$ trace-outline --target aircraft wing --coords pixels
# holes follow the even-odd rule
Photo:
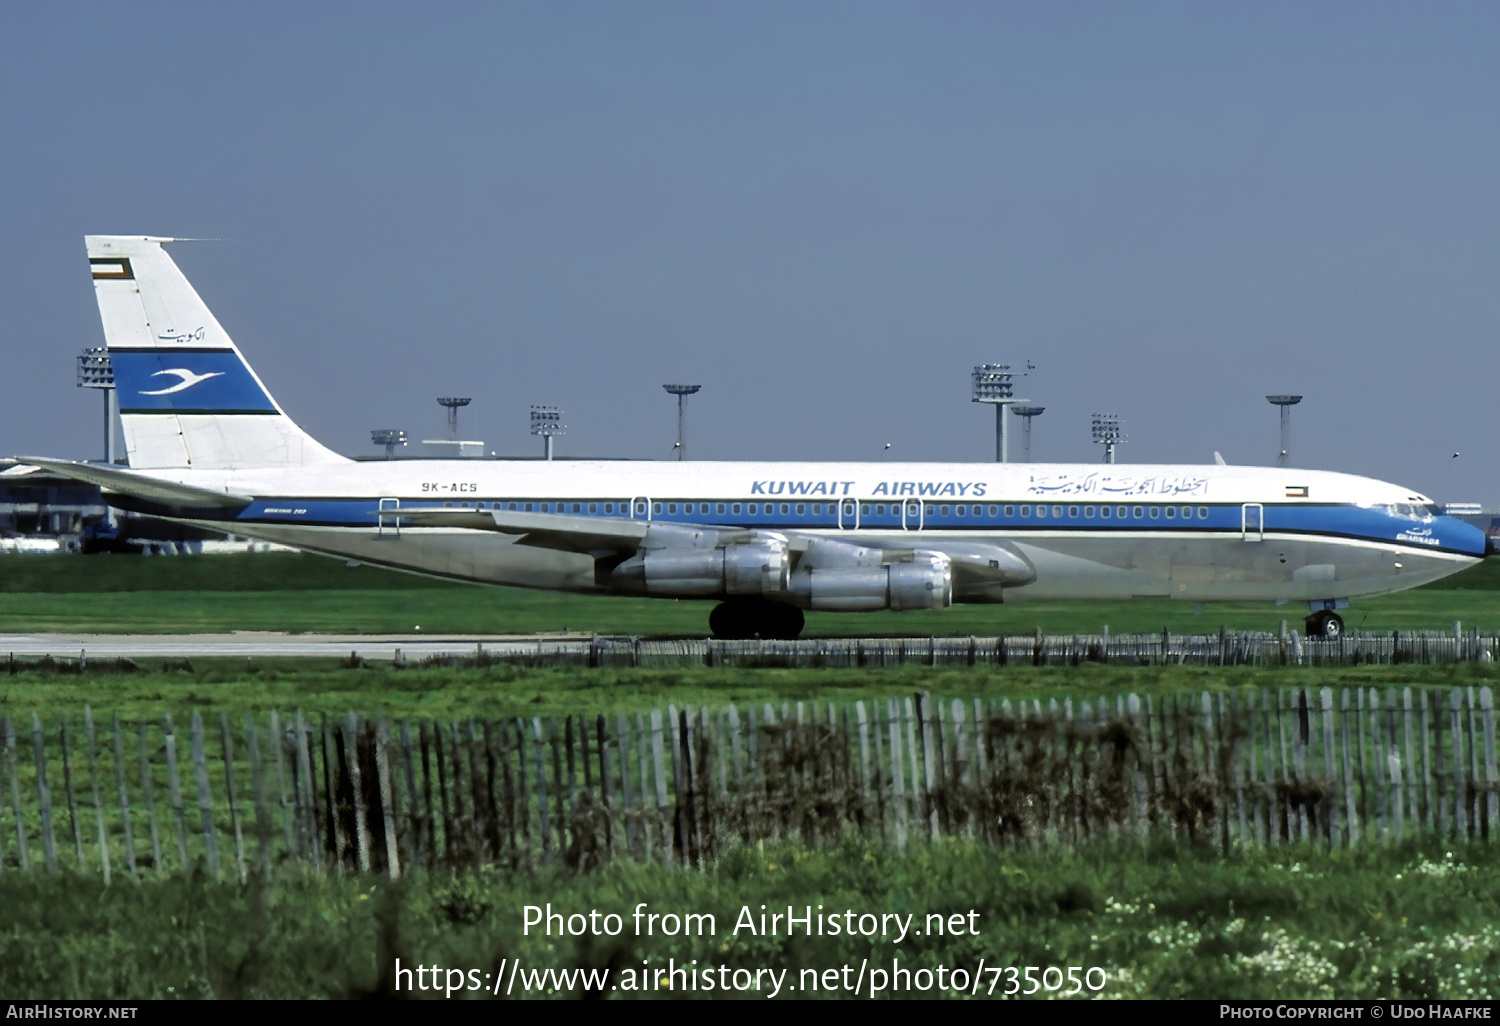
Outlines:
[[[516,544],[599,555],[615,552],[629,555],[644,545],[651,547],[666,545],[689,548],[712,548],[750,539],[752,532],[746,529],[553,514],[455,508],[399,510],[401,520],[420,527],[455,527],[491,531],[518,536]]]
[[[126,469],[104,465],[24,456],[15,458],[18,463],[52,472],[98,486],[107,491],[130,496],[177,510],[236,508],[248,504],[252,498],[156,478]]]

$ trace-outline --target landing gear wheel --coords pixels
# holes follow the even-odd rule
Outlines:
[[[792,605],[776,602],[766,602],[760,626],[760,633],[763,638],[783,640],[795,640],[800,634],[806,622],[802,610]]]
[[[1308,617],[1306,621],[1306,634],[1310,637],[1322,637],[1328,639],[1336,639],[1342,636],[1344,629],[1344,621],[1338,614],[1328,610],[1323,610]]]
[[[757,630],[756,611],[743,602],[727,601],[716,606],[709,616],[709,625],[713,638],[728,640],[742,640],[752,638]]]
[[[805,621],[801,609],[785,603],[751,598],[747,599],[730,599],[716,606],[709,616],[709,626],[714,638],[726,640],[744,640],[759,636],[766,639],[792,640],[800,635]]]

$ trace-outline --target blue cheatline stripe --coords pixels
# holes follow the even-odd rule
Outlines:
[[[1109,519],[1085,516],[1087,507],[1064,505],[1062,516],[1037,517],[1033,503],[981,503],[977,517],[971,503],[961,518],[952,505],[932,504],[933,514],[923,514],[923,531],[1003,531],[1014,538],[1041,532],[1101,533],[1168,532],[1179,535],[1239,533],[1243,526],[1241,505],[1175,505],[1176,516],[1165,517],[1165,505],[1129,504],[1123,520],[1114,506]],[[1384,509],[1334,505],[1265,505],[1263,530],[1269,534],[1294,534],[1371,541],[1452,554],[1485,555],[1485,533],[1470,525],[1449,517],[1418,518],[1395,516]],[[650,516],[655,521],[782,530],[838,528],[838,502],[788,504],[788,514],[781,514],[782,503],[658,500],[653,502]],[[280,498],[254,501],[230,519],[252,522],[338,527],[374,527],[381,512],[376,499]],[[445,501],[402,498],[400,510],[470,508],[620,519],[631,519],[629,501],[600,499],[567,500],[519,499]],[[900,503],[886,505],[884,516],[878,512],[880,504],[870,503],[870,513],[860,515],[860,529],[886,532],[901,531]],[[1030,516],[1021,517],[1021,508],[1031,504]],[[909,514],[908,523],[914,530],[918,518]],[[388,520],[397,510],[383,511]]]
[[[146,350],[110,350],[110,359],[122,414],[276,414],[275,405],[254,378],[238,354],[230,350],[216,349],[171,348]]]

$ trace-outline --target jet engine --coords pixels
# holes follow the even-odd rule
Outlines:
[[[791,564],[787,538],[773,532],[746,532],[746,540],[718,547],[694,544],[708,537],[704,532],[666,531],[653,527],[636,554],[612,569],[607,580],[613,587],[632,592],[673,597],[774,596],[786,591]]]
[[[895,552],[815,538],[808,546],[789,582],[789,597],[799,607],[827,611],[858,611],[944,608],[952,603],[953,594],[952,562],[945,553],[923,550],[908,550]]]

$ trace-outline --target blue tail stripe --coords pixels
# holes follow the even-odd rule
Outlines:
[[[146,350],[111,349],[110,358],[122,413],[173,413],[180,414],[277,413],[276,407],[237,353],[231,350],[171,348]]]

